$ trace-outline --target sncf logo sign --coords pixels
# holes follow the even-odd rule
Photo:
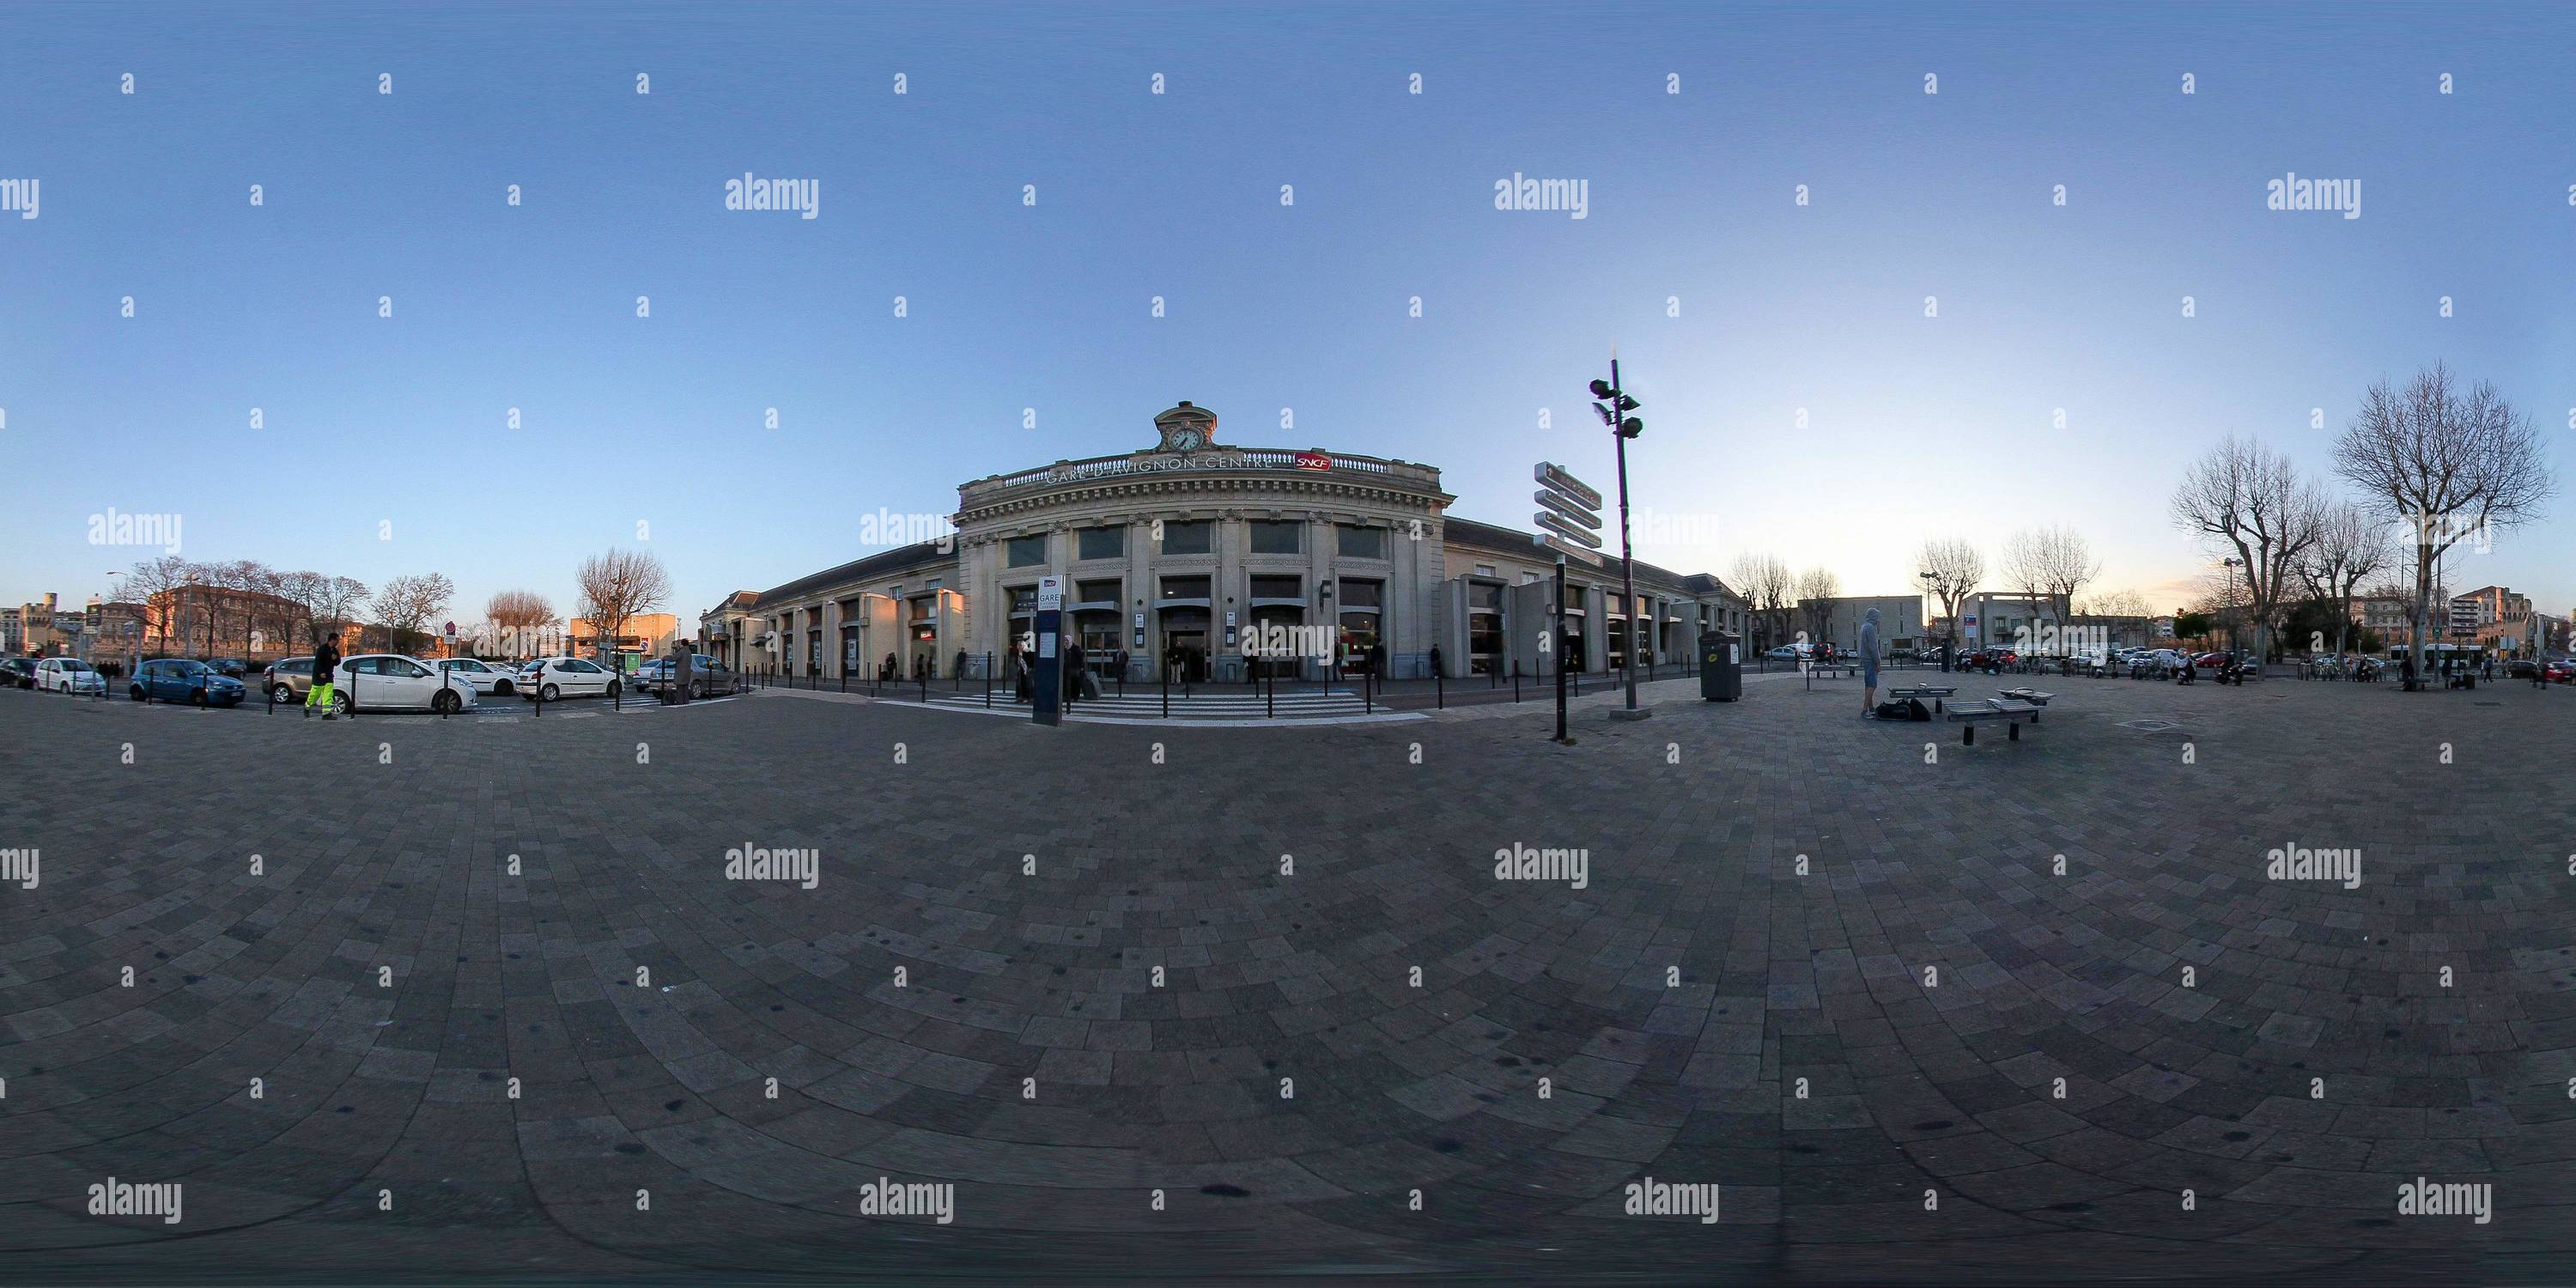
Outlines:
[[[1325,453],[1302,451],[1295,455],[1294,462],[1295,468],[1310,470],[1329,470],[1332,466],[1331,458]]]

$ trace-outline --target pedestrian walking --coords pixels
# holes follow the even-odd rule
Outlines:
[[[333,679],[341,659],[338,632],[333,632],[327,636],[318,648],[313,659],[312,680],[308,690],[304,713],[308,718],[313,707],[319,704],[325,721],[336,719],[335,697]]]
[[[1877,703],[1880,632],[1880,612],[1875,606],[1866,610],[1859,632],[1859,659],[1863,672],[1865,717],[1874,718]]]
[[[665,699],[668,704],[685,704],[689,699],[689,691],[693,678],[693,658],[688,641],[675,637],[671,648],[669,673],[666,677]]]

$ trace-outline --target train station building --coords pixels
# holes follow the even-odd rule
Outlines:
[[[1383,668],[1393,678],[1429,677],[1435,665],[1450,678],[1544,674],[1539,641],[1553,607],[1554,554],[1527,532],[1447,516],[1452,502],[1434,465],[1317,449],[1249,448],[1219,444],[1217,415],[1185,401],[1154,417],[1155,442],[1129,454],[1055,463],[963,483],[947,531],[757,592],[737,592],[699,620],[705,650],[735,666],[830,681],[880,674],[979,677],[1032,631],[1040,577],[1063,578],[1065,629],[1105,677],[1123,664],[1126,680],[1237,681],[1270,669],[1287,679]],[[1577,671],[1618,670],[1627,620],[1640,618],[1641,665],[1685,660],[1701,628],[1745,632],[1750,606],[1713,576],[1635,565],[1636,602],[1623,604],[1616,556],[1568,565],[1568,649]]]

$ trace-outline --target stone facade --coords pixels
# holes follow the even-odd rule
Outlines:
[[[1383,664],[1391,677],[1429,676],[1434,660],[1451,677],[1515,667],[1536,675],[1555,559],[1526,533],[1444,517],[1451,502],[1434,466],[1338,452],[1222,446],[1214,413],[1184,401],[1156,417],[1157,444],[1130,454],[1059,463],[961,484],[952,535],[890,550],[754,595],[739,593],[701,617],[701,628],[735,666],[831,679],[874,675],[892,654],[897,674],[979,677],[1029,633],[1041,576],[1063,578],[1065,631],[1083,644],[1092,669],[1109,674],[1123,651],[1126,679],[1239,680],[1267,665],[1282,677],[1309,678]],[[1685,576],[1637,565],[1643,660],[1680,661],[1704,625],[1743,632],[1747,606],[1710,575]],[[1609,670],[1622,614],[1617,563],[1570,569],[1571,604],[1583,624],[1573,642],[1583,670]]]

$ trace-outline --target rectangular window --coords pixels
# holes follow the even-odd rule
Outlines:
[[[1207,520],[1163,523],[1162,553],[1169,555],[1184,555],[1207,554],[1212,552],[1212,525]]]
[[[1014,587],[1009,590],[1012,612],[1016,614],[1034,612],[1037,592],[1036,587]]]
[[[1206,576],[1166,576],[1161,579],[1161,597],[1165,599],[1209,599],[1211,579]]]
[[[1302,552],[1302,533],[1305,525],[1299,523],[1276,521],[1254,521],[1248,524],[1249,532],[1250,554],[1296,554]]]
[[[1080,529],[1078,536],[1078,557],[1084,560],[1103,559],[1121,557],[1125,554],[1125,527],[1100,527]]]
[[[1381,606],[1383,583],[1375,580],[1358,580],[1343,577],[1339,584],[1340,603],[1345,608],[1373,608]]]
[[[1045,534],[1026,536],[1009,538],[1006,542],[1006,567],[1018,567],[1043,564],[1047,557]]]
[[[1252,576],[1250,580],[1250,596],[1254,599],[1291,599],[1302,600],[1303,594],[1302,579],[1296,576]]]
[[[1478,564],[1475,568],[1476,575],[1486,577],[1494,577],[1496,573],[1494,565]]]
[[[1386,530],[1348,525],[1337,525],[1338,555],[1350,558],[1384,559]]]
[[[1094,579],[1077,582],[1075,602],[1105,602],[1114,603],[1120,598],[1121,582],[1117,579]]]

